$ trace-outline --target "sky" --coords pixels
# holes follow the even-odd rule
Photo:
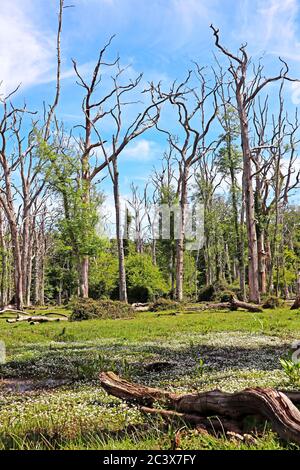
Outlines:
[[[108,55],[110,59],[120,54],[122,63],[130,66],[127,73],[133,77],[144,72],[143,84],[149,81],[160,82],[166,89],[174,79],[183,79],[193,60],[207,67],[213,63],[215,50],[212,33],[209,27],[211,23],[218,27],[224,44],[235,52],[243,42],[248,42],[248,51],[256,60],[263,55],[268,73],[279,71],[278,55],[289,61],[291,75],[300,79],[300,0],[66,0],[66,5],[73,5],[65,10],[62,39],[62,96],[57,114],[69,129],[82,122],[81,105],[82,92],[75,82],[71,59],[75,58],[84,76],[89,77],[99,51],[111,35],[116,34]],[[58,0],[0,0],[0,67],[1,93],[5,94],[21,83],[17,100],[25,99],[29,109],[41,111],[44,100],[50,104],[55,92],[55,71],[56,59],[55,36],[57,24]],[[150,132],[138,139],[125,150],[120,159],[121,186],[123,194],[128,194],[131,181],[137,184],[145,181],[154,166],[158,166],[166,145],[163,136]],[[294,84],[287,84],[286,105],[292,112],[300,102],[300,87]],[[111,184],[106,180],[103,186]]]

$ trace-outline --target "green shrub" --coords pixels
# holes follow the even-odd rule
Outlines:
[[[288,380],[289,385],[293,387],[297,387],[298,388],[300,384],[300,362],[295,362],[292,358],[291,354],[286,358],[282,358],[280,359],[280,363],[284,372],[285,373]]]
[[[128,294],[130,301],[137,302],[152,301],[156,298],[162,296],[168,292],[168,286],[161,272],[157,266],[153,264],[151,256],[144,254],[132,254],[134,255],[129,255],[126,261],[126,271]]]
[[[221,282],[217,282],[213,284],[208,286],[204,286],[199,292],[198,300],[201,302],[202,301],[220,301],[222,293],[228,291],[228,287],[226,283]]]
[[[128,289],[128,301],[131,303],[145,303],[149,302],[153,300],[153,294],[152,290],[148,287],[144,286],[133,286]]]
[[[220,301],[223,302],[231,302],[234,297],[235,297],[235,293],[233,291],[227,290],[220,294]]]
[[[173,300],[162,298],[161,298],[156,301],[150,306],[150,311],[155,312],[163,311],[168,310],[180,309],[181,308],[181,304],[180,303]]]
[[[267,298],[263,304],[263,308],[268,309],[274,309],[278,308],[282,306],[283,302],[282,300],[275,296],[269,296],[271,297]]]
[[[117,301],[105,300],[99,300],[99,301],[88,298],[89,299],[77,299],[72,308],[72,313],[70,317],[70,321],[77,321],[97,319],[112,319],[127,318],[133,316],[134,311],[131,306],[122,302]]]

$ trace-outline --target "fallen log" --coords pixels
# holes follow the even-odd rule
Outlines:
[[[241,301],[236,298],[234,296],[230,302],[232,311],[233,310],[237,310],[239,308],[247,310],[250,312],[258,313],[259,312],[263,312],[263,311],[262,307],[258,305],[252,304],[242,301]]]
[[[234,297],[228,302],[212,303],[208,303],[204,305],[200,306],[192,307],[188,307],[185,309],[185,313],[190,313],[199,312],[207,310],[217,310],[226,309],[235,311],[240,308],[247,311],[257,313],[264,312],[261,306],[241,301]]]
[[[5,308],[2,310],[0,310],[0,315],[3,314],[7,313],[11,313],[19,315],[30,315],[24,311],[11,308]]]
[[[68,317],[66,316],[59,317],[55,318],[50,318],[47,316],[38,315],[36,316],[31,316],[25,315],[23,316],[19,316],[13,319],[7,319],[6,321],[9,323],[13,323],[26,322],[35,324],[40,323],[53,322],[68,321]]]
[[[184,420],[184,415],[188,415],[191,423],[191,415],[195,421],[199,417],[219,416],[235,421],[239,421],[250,415],[257,415],[268,421],[275,432],[285,441],[290,441],[300,444],[300,412],[288,397],[281,392],[267,388],[250,388],[236,393],[228,393],[217,390],[200,393],[193,393],[181,395],[159,389],[131,383],[110,372],[100,374],[100,384],[110,394],[119,398],[137,403],[149,409],[156,401],[167,409],[181,414]]]

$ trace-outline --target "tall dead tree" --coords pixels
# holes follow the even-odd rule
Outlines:
[[[219,31],[211,25],[215,39],[215,46],[229,59],[229,71],[232,77],[232,88],[236,103],[236,108],[239,116],[242,148],[243,154],[243,179],[245,199],[246,224],[247,228],[248,244],[248,271],[249,297],[250,301],[260,303],[258,255],[257,232],[256,228],[255,207],[255,202],[253,184],[252,151],[250,140],[250,111],[256,97],[268,84],[284,80],[292,80],[288,75],[289,69],[287,64],[281,59],[283,66],[278,75],[270,78],[263,77],[263,66],[259,63],[257,68],[251,69],[251,81],[249,77],[250,59],[246,51],[246,45],[242,45],[239,50],[239,54],[235,55],[220,44]]]
[[[210,150],[212,143],[206,145],[205,139],[217,114],[216,97],[216,87],[210,88],[203,73],[202,69],[197,65],[194,72],[189,71],[187,78],[181,83],[169,95],[169,100],[172,106],[176,109],[178,117],[178,135],[176,136],[165,130],[161,130],[168,135],[168,140],[178,155],[180,214],[178,239],[176,249],[176,297],[178,301],[183,301],[184,259],[184,253],[185,237],[187,218],[188,192],[188,182],[191,176],[191,168]],[[213,98],[212,103],[213,109],[208,119],[206,119],[207,108],[211,97]],[[193,77],[196,79],[196,85],[192,81]]]
[[[117,160],[129,143],[143,134],[155,125],[160,117],[161,105],[168,99],[168,95],[162,96],[151,83],[148,89],[142,90],[146,103],[125,99],[128,95],[133,97],[133,93],[141,93],[139,87],[142,83],[142,74],[133,80],[124,78],[128,67],[121,67],[119,58],[111,62],[105,61],[105,55],[112,41],[113,36],[100,52],[99,56],[93,71],[92,77],[89,83],[82,75],[76,63],[73,59],[74,70],[78,78],[78,83],[85,91],[82,106],[84,117],[84,124],[77,127],[84,128],[84,135],[79,138],[79,144],[81,155],[82,177],[84,189],[83,198],[85,203],[89,204],[91,184],[102,171],[110,167],[110,175],[113,183],[115,208],[117,225],[116,232],[118,246],[119,268],[119,290],[121,300],[127,300],[123,242],[121,231],[119,173]],[[81,263],[81,296],[88,297],[88,282],[89,256],[84,256]],[[97,96],[98,87],[103,77],[104,69],[116,71],[111,78],[112,82],[103,92],[101,96]],[[127,125],[123,116],[126,107],[133,104],[139,106],[140,110],[134,119]],[[114,129],[109,137],[103,130],[103,124],[107,119]]]

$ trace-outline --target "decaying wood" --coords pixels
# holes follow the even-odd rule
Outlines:
[[[268,388],[251,388],[235,393],[228,393],[217,390],[206,392],[180,395],[162,390],[128,382],[111,372],[100,374],[101,386],[110,394],[124,400],[133,401],[144,406],[152,408],[153,403],[157,402],[168,410],[181,414],[183,420],[185,415],[189,424],[194,419],[196,423],[198,417],[216,416],[238,421],[249,415],[258,415],[267,420],[273,429],[282,439],[300,444],[300,412],[288,397],[281,392]],[[167,412],[168,417],[172,416]]]
[[[200,416],[194,414],[180,413],[175,411],[152,408],[143,406],[139,409],[144,413],[156,416],[161,416],[165,421],[170,422],[178,421],[179,422],[188,424],[195,427],[199,430],[216,433],[232,432],[235,433],[242,434],[242,428],[241,430],[242,423],[237,421],[232,420],[222,417],[223,418],[213,417],[209,418]]]
[[[258,305],[253,304],[241,301],[235,298],[233,298],[230,303],[233,310],[237,310],[239,308],[247,310],[250,312],[263,312],[263,308]]]
[[[11,308],[4,308],[4,309],[0,311],[0,314],[12,313],[13,314],[22,315],[24,316],[28,314],[22,310],[15,309]]]
[[[150,309],[150,304],[148,303],[135,303],[133,304],[132,305],[133,309],[138,312],[140,312],[149,311]]]
[[[186,309],[188,314],[188,312],[196,312],[206,310],[212,310],[217,309],[215,310],[223,309],[238,310],[239,308],[251,312],[263,312],[263,310],[261,306],[254,304],[253,304],[238,300],[237,298],[233,297],[231,301],[227,302],[213,303],[206,303],[208,304],[193,307],[189,307]]]
[[[57,322],[64,321],[68,321],[68,317],[66,316],[54,317],[52,318],[48,316],[42,315],[38,315],[34,316],[30,315],[19,315],[19,316],[13,319],[7,319],[6,321],[9,323],[18,323],[20,322],[37,323]]]

